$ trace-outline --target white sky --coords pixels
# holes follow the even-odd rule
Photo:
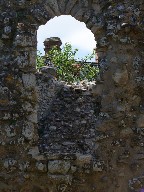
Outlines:
[[[53,37],[60,37],[63,43],[63,45],[67,42],[69,42],[72,46],[73,48],[77,48],[78,50],[77,58],[81,58],[80,59],[85,56],[92,53],[94,48],[96,47],[96,44],[93,33],[89,30],[83,22],[80,22],[71,16],[58,16],[60,17],[55,17],[49,21],[44,25],[40,26],[38,30],[38,43],[37,50],[38,50],[44,54],[43,48],[44,49],[43,43],[46,38]]]

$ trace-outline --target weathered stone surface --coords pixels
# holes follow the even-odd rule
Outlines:
[[[144,128],[144,114],[140,114],[140,116],[138,118],[137,123],[137,127],[142,128]]]
[[[123,137],[132,137],[130,136],[134,133],[133,132],[131,128],[127,128],[123,129],[120,133],[120,135]]]
[[[41,160],[45,160],[44,156],[40,154],[38,147],[37,146],[35,147],[30,148],[30,151],[29,149],[28,155],[31,155],[32,157],[33,158],[37,160],[37,161]]]
[[[91,1],[85,0],[61,0],[60,2],[57,0],[33,0],[29,1],[23,0],[16,1],[12,0],[7,1],[1,0],[0,3],[0,191],[5,192],[13,191],[20,192],[28,191],[75,192],[90,192],[94,191],[101,192],[127,192],[131,191],[136,192],[142,192],[144,188],[144,179],[143,175],[144,165],[143,161],[144,133],[144,98],[144,71],[143,67],[144,55],[144,24],[143,20],[144,12],[144,5],[143,0],[136,1],[128,0],[114,1],[102,0],[95,0]],[[97,48],[96,48],[100,70],[97,79],[103,84],[101,89],[96,90],[93,98],[89,88],[81,86],[76,88],[74,84],[71,95],[69,95],[70,87],[65,86],[61,83],[57,84],[56,79],[47,73],[37,73],[37,86],[36,88],[35,68],[37,36],[37,30],[40,25],[44,24],[52,18],[60,15],[70,15],[80,21],[84,22],[88,28],[92,31],[97,41]],[[63,175],[59,175],[48,174],[47,165],[47,161],[55,162]],[[86,164],[77,163],[77,154],[84,156],[92,156],[91,161],[87,161]],[[37,132],[36,116],[37,106],[41,102],[38,112],[38,117],[39,127]],[[58,92],[62,97],[57,96],[54,102],[54,98]],[[63,162],[70,162],[71,165],[67,165]],[[50,113],[53,109],[53,119]],[[63,173],[61,168],[66,166]],[[75,96],[72,101],[71,96]]]
[[[53,161],[49,161],[48,164],[48,172],[51,174],[63,174],[61,175],[66,174],[67,174],[70,168],[70,162],[60,160],[57,160]]]
[[[45,39],[44,43],[45,49],[44,47],[45,53],[45,55],[48,54],[48,53],[52,48],[56,46],[58,50],[59,48],[60,50],[60,46],[62,45],[61,39],[57,37],[53,37]]]
[[[92,156],[90,155],[85,155],[77,154],[77,164],[81,165],[82,166],[85,164],[90,164],[92,160]]]
[[[127,70],[117,70],[113,76],[113,79],[115,83],[121,86],[122,86],[126,84],[127,84],[128,78],[128,74]]]
[[[81,154],[76,159],[83,158],[92,156],[90,155],[82,155],[85,153],[89,153],[92,149],[93,142],[91,139],[95,137],[95,124],[97,119],[97,115],[99,112],[99,106],[95,104],[95,99],[91,91],[87,92],[90,87],[96,83],[94,82],[82,82],[76,85],[76,83],[72,85],[60,84],[55,81],[54,85],[62,87],[56,90],[56,93],[54,89],[54,94],[52,98],[48,95],[43,88],[41,94],[48,96],[43,98],[43,100],[39,100],[39,106],[38,111],[46,110],[45,117],[41,119],[41,115],[38,117],[39,121],[40,144],[39,149],[45,153],[59,153],[61,150],[61,154],[66,154],[68,155],[73,153],[76,154]],[[49,106],[47,108],[43,108],[42,102],[48,103],[48,102],[51,98],[51,103],[49,101]],[[41,82],[42,88],[46,87],[47,82]],[[77,140],[75,139],[77,136]]]
[[[95,96],[101,96],[102,94],[103,88],[103,84],[97,84],[93,86],[92,89],[92,94]]]

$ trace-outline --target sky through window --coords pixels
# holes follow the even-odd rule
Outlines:
[[[40,26],[38,30],[38,43],[37,50],[38,50],[44,54],[43,48],[44,49],[43,43],[46,38],[53,37],[60,37],[63,43],[63,45],[67,42],[69,42],[72,46],[74,48],[78,48],[79,52],[78,50],[77,58],[81,58],[80,59],[85,56],[92,53],[93,50],[96,46],[96,44],[93,33],[86,27],[85,23],[77,21],[76,19],[71,16],[58,16],[60,17],[55,17],[49,21],[44,25]],[[94,60],[95,59],[91,60],[94,61]]]

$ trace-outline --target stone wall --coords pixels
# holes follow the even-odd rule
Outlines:
[[[29,1],[23,0],[10,0],[6,3],[4,0],[0,0],[0,5],[0,98],[0,191],[16,191],[20,192],[29,191],[49,191],[53,192],[58,191],[82,191],[89,192],[93,191],[122,192],[138,192],[144,188],[143,170],[144,170],[143,156],[144,136],[143,138],[144,120],[144,71],[143,67],[144,49],[144,23],[143,18],[144,14],[143,9],[144,5],[143,0],[136,1],[130,0],[111,1],[107,0],[72,0],[68,1],[62,0],[60,3],[56,0],[33,0]],[[48,161],[45,155],[41,154],[38,148],[38,143],[39,137],[37,133],[37,100],[35,75],[36,71],[35,66],[36,55],[37,33],[38,26],[44,24],[52,18],[61,15],[70,15],[80,21],[84,22],[93,33],[97,42],[97,50],[100,73],[95,90],[96,97],[100,96],[101,100],[101,108],[96,123],[96,130],[107,136],[96,142],[97,148],[95,152],[99,168],[102,164],[104,168],[101,171],[86,173],[80,171],[77,177],[80,180],[71,179],[67,173],[73,163],[69,164],[66,160],[62,161]],[[63,177],[59,182],[60,172],[57,172],[56,176],[48,175],[47,171],[49,167],[53,168],[53,164],[63,171]],[[90,159],[90,153],[87,162],[89,167]],[[84,162],[81,156],[80,161]]]
[[[94,87],[96,86],[95,82],[81,81],[83,82],[69,84],[62,82],[57,81],[52,78],[46,80],[46,74],[40,73],[36,75],[37,79],[38,91],[40,93],[38,99],[38,121],[39,125],[38,129],[41,143],[40,146],[40,150],[43,153],[48,153],[60,155],[69,153],[75,155],[76,153],[89,154],[89,152],[92,156],[92,146],[95,146],[91,139],[97,139],[95,133],[95,126],[100,110],[100,98],[95,97]],[[59,141],[60,145],[58,148],[57,141]],[[45,141],[49,142],[44,144],[44,140]],[[85,144],[87,140],[89,144]],[[47,75],[48,78],[48,72]]]
[[[95,93],[95,82],[83,81],[79,83],[67,84],[64,82],[59,82],[49,73],[52,68],[47,66],[47,67],[42,68],[40,72],[36,74],[37,84],[37,89],[39,94],[38,101],[38,118],[39,148],[40,154],[44,154],[47,161],[47,168],[48,178],[51,180],[57,180],[55,187],[61,188],[67,190],[69,188],[74,189],[71,185],[77,183],[78,186],[84,184],[86,181],[86,175],[94,174],[97,172],[101,172],[104,168],[104,162],[98,160],[97,157],[96,151],[98,147],[97,141],[98,141],[107,137],[107,135],[101,133],[100,131],[96,130],[96,125],[97,119],[99,115],[101,106],[100,103],[100,97],[96,97]],[[86,185],[85,186],[87,191],[92,190],[92,187]],[[44,165],[40,169],[45,169]],[[94,184],[93,188],[96,186]],[[81,178],[81,174],[83,175]]]

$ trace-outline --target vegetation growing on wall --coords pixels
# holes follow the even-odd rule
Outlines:
[[[46,56],[42,56],[40,52],[38,52],[37,59],[37,67],[38,69],[45,65],[45,60],[50,61],[54,66],[57,70],[57,76],[58,80],[66,81],[67,82],[71,82],[85,80],[91,81],[95,79],[98,72],[98,68],[95,66],[91,66],[89,62],[88,64],[87,61],[91,60],[94,56],[94,52],[91,54],[86,56],[79,61],[76,60],[75,57],[78,50],[79,49],[74,49],[73,51],[71,44],[67,43],[66,43],[62,49],[62,50],[56,48],[58,47],[53,47]]]

